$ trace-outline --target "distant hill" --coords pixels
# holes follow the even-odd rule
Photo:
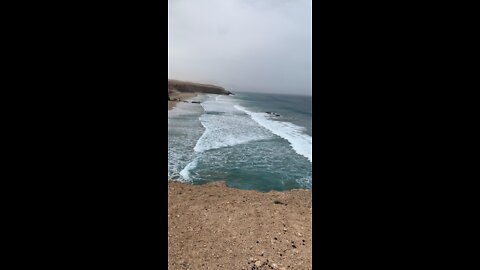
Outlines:
[[[171,91],[186,92],[196,92],[213,94],[228,95],[233,94],[229,91],[228,91],[222,87],[214,85],[189,82],[185,81],[173,80],[169,79],[168,82],[168,89],[169,97],[171,92]]]

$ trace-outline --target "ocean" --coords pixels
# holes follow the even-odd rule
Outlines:
[[[281,95],[274,94],[242,93],[231,96],[213,95],[200,95],[192,99],[202,103],[178,103],[175,108],[168,112],[168,176],[169,180],[200,184],[220,180],[225,181],[229,187],[266,192],[272,190],[281,191],[300,188],[310,189],[312,185],[312,100],[310,96]]]

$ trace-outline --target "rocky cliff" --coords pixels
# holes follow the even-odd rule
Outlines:
[[[213,85],[206,84],[202,84],[190,82],[174,80],[173,80],[168,79],[168,88],[169,98],[170,96],[171,91],[186,92],[190,92],[190,93],[194,92],[225,95],[233,94],[229,91],[228,91],[222,87]]]

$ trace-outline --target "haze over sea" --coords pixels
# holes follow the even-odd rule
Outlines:
[[[234,96],[212,95],[200,95],[192,99],[202,103],[178,103],[174,109],[168,112],[168,178],[172,180],[197,184],[220,180],[224,180],[230,187],[263,191],[277,190],[281,191],[298,188],[312,188],[312,103],[311,96],[282,95],[238,92]]]

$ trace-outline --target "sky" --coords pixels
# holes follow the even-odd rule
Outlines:
[[[312,0],[168,0],[168,78],[220,85],[233,92],[238,91],[310,95],[312,91]]]

